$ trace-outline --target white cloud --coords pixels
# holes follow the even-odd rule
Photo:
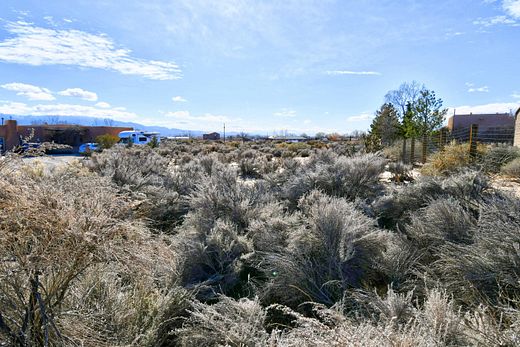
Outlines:
[[[480,18],[474,21],[473,20],[473,24],[485,27],[489,27],[497,25],[515,25],[518,23],[514,20],[507,16],[494,16],[496,17],[486,18]]]
[[[504,0],[503,3],[503,7],[506,12],[511,16],[515,18],[519,18],[520,20],[520,0]]]
[[[58,116],[62,117],[71,116],[87,116],[101,118],[110,118],[123,121],[139,121],[138,115],[132,112],[116,110],[115,108],[107,109],[102,109],[91,106],[68,104],[48,104],[28,105],[24,103],[8,102],[0,102],[0,113],[15,115],[53,116]]]
[[[332,71],[327,71],[325,72],[329,75],[374,75],[378,76],[382,74],[381,73],[373,71],[359,71],[339,70],[334,70]]]
[[[195,116],[191,115],[189,111],[178,111],[174,112],[169,112],[164,115],[167,117],[174,118],[180,120],[187,120],[199,122],[213,122],[222,123],[232,121],[229,117],[221,115],[215,115],[208,113],[204,114],[200,116]]]
[[[113,40],[105,34],[93,34],[77,30],[62,30],[37,27],[30,23],[20,21],[16,22],[8,22],[6,29],[13,37],[0,42],[0,61],[38,66],[43,65],[70,65],[91,68],[95,68],[115,71],[127,75],[137,75],[156,80],[169,80],[181,78],[181,71],[178,65],[173,62],[140,59],[131,56],[131,50],[123,48],[118,48]]]
[[[467,88],[468,86],[468,91],[469,93],[480,92],[489,92],[489,87],[487,86],[476,87],[473,83],[466,83]]]
[[[285,109],[285,108],[277,112],[273,113],[274,116],[279,117],[283,117],[292,118],[296,117],[296,111],[289,109]]]
[[[52,93],[49,89],[36,86],[28,84],[20,83],[9,83],[0,86],[7,90],[16,92],[17,95],[25,97],[31,100],[47,100],[45,101],[56,100]]]
[[[87,91],[80,88],[70,88],[59,92],[58,94],[62,96],[76,97],[79,98],[89,101],[97,101],[98,97],[96,93],[94,92]]]
[[[176,96],[172,98],[172,101],[175,102],[187,102],[187,101],[184,97],[180,96]]]
[[[507,113],[511,111],[515,112],[520,106],[520,103],[516,102],[511,103],[494,103],[479,105],[470,106],[466,105],[455,107],[450,107],[447,116],[453,115],[454,111],[458,114],[467,114],[471,113],[476,114],[484,114]]]
[[[103,108],[109,108],[112,106],[109,103],[105,102],[99,102],[95,104],[96,107]]]
[[[513,94],[511,94],[511,98],[512,97],[516,99],[520,99],[520,93],[518,92],[513,92]]]
[[[373,118],[372,114],[368,113],[361,113],[361,114],[354,116],[352,116],[347,118],[347,122],[355,122],[372,120]]]

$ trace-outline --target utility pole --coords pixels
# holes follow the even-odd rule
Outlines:
[[[226,140],[226,126],[224,122],[223,129],[223,139],[225,143]]]

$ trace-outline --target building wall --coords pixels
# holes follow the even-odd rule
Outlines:
[[[89,142],[94,142],[97,136],[101,135],[110,134],[116,136],[122,131],[132,130],[132,128],[126,127],[90,126],[70,125],[66,124],[52,125],[17,125],[16,120],[7,120],[3,126],[0,125],[0,137],[4,138],[4,150],[9,150],[16,146],[20,145],[20,137],[24,138],[28,138],[32,135],[28,142],[48,142],[54,140],[58,143],[71,145],[72,146],[77,146],[82,143]]]
[[[207,134],[203,134],[203,140],[220,140],[220,134],[218,133],[211,133]]]
[[[464,129],[469,128],[473,124],[479,124],[479,129],[494,128],[511,128],[515,127],[515,117],[511,116],[508,112],[504,114],[477,114],[455,115],[448,119],[448,129],[451,131],[459,129]]]
[[[515,121],[514,140],[514,146],[520,147],[520,108],[519,108],[516,113],[515,116]]]

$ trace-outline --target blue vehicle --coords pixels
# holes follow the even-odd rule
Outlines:
[[[79,146],[79,151],[77,151],[81,154],[87,154],[93,152],[98,151],[100,148],[98,143],[85,143]]]

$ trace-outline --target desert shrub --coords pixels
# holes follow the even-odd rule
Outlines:
[[[191,346],[195,345],[200,346],[263,346],[268,345],[267,341],[269,336],[264,327],[264,323],[266,318],[266,312],[257,300],[243,299],[236,301],[222,296],[219,302],[211,306],[198,302],[192,302],[191,314],[190,318],[179,332],[179,346]]]
[[[153,151],[148,146],[139,146],[141,147],[124,148],[120,147],[101,153],[93,155],[89,167],[94,171],[113,180],[118,186],[127,186],[134,190],[138,190],[142,187],[159,183],[162,173],[166,171],[168,164],[165,160]]]
[[[218,219],[229,220],[241,230],[247,227],[251,221],[255,218],[257,208],[271,201],[272,197],[270,193],[267,185],[260,181],[253,184],[237,181],[237,171],[228,167],[223,167],[222,170],[215,172],[205,180],[201,182],[189,196],[189,205],[190,213],[186,216],[186,220],[185,224],[189,224],[200,230],[209,231]]]
[[[282,252],[288,245],[288,243],[294,233],[303,225],[300,216],[296,213],[291,214],[286,212],[282,204],[273,202],[260,207],[257,211],[256,217],[249,225],[247,231],[247,237],[253,243],[255,251],[260,252]]]
[[[379,277],[374,265],[380,255],[385,243],[385,235],[377,232],[373,226],[373,222],[356,209],[354,205],[342,199],[329,197],[319,192],[312,192],[300,201],[300,205],[307,225],[296,231],[289,242],[286,253],[279,254],[273,253],[267,256],[265,269],[268,276],[273,278],[268,287],[268,300],[290,305],[296,305],[310,300],[328,305],[332,305],[341,298],[346,288],[358,288],[365,284],[377,282]]]
[[[253,251],[249,241],[243,236],[238,234],[236,227],[229,222],[219,221],[208,233],[192,229],[186,230],[179,234],[180,245],[179,250],[185,262],[183,266],[182,281],[184,286],[196,290],[198,298],[205,301],[214,300],[218,294],[225,294],[231,296],[242,290],[241,274],[243,262],[240,258]]]
[[[519,178],[520,176],[520,158],[519,158],[509,161],[508,163],[501,167],[500,172],[501,170],[501,173],[513,178]]]
[[[128,202],[121,198],[107,180],[84,172],[68,169],[49,176],[34,177],[24,176],[23,171],[17,175],[2,177],[0,187],[4,197],[0,203],[0,256],[3,260],[0,264],[0,313],[5,319],[1,332],[11,345],[43,345],[48,341],[58,345],[62,336],[59,332],[59,320],[66,309],[65,304],[68,293],[78,278],[90,267],[103,262],[112,257],[111,248],[128,230],[128,223],[122,220],[128,210]]]
[[[463,244],[446,244],[439,251],[439,259],[435,264],[435,268],[438,274],[458,301],[474,308],[483,301],[489,305],[498,306],[502,300],[509,301],[518,309],[518,303],[517,299],[520,292],[520,271],[517,265],[520,260],[518,249],[520,242],[520,217],[520,203],[517,199],[498,197],[481,205],[478,222],[475,228],[473,242],[467,245]]]
[[[489,186],[487,178],[478,172],[472,171],[466,171],[447,178],[435,177],[422,177],[414,184],[390,192],[385,196],[378,199],[372,206],[373,212],[377,217],[380,226],[394,230],[400,227],[404,227],[410,220],[411,213],[428,205],[430,201],[443,197],[451,197],[458,201],[469,211],[478,209],[478,204],[489,195],[486,191]]]
[[[314,189],[319,189],[332,196],[344,197],[352,201],[357,198],[366,199],[374,197],[380,192],[381,188],[379,184],[379,175],[383,172],[385,164],[385,160],[376,155],[369,154],[369,155],[350,157],[339,157],[330,164],[325,164],[330,158],[327,157],[311,160],[308,166],[302,167],[302,172],[297,173],[284,184],[282,196],[288,200],[290,204],[294,204],[303,195]]]
[[[101,149],[108,149],[112,147],[117,143],[119,142],[119,137],[114,135],[108,134],[103,134],[105,135],[100,135],[96,137],[95,142],[99,143]]]
[[[392,175],[392,180],[396,182],[400,182],[409,181],[412,179],[410,172],[411,171],[413,167],[410,165],[405,164],[401,162],[392,162],[388,164],[388,170]]]
[[[240,173],[242,177],[247,178],[257,178],[261,177],[260,171],[259,162],[253,159],[241,159],[239,163]]]
[[[496,173],[500,171],[501,167],[520,157],[520,149],[514,146],[501,144],[490,146],[484,151],[482,155],[479,159],[479,163],[482,167],[483,170],[487,172]]]
[[[415,246],[421,249],[434,248],[447,242],[462,244],[470,244],[473,240],[473,233],[472,229],[476,224],[475,216],[464,208],[459,202],[452,197],[447,197],[432,201],[425,207],[412,214],[410,223],[406,228],[406,234],[413,242]]]
[[[292,143],[288,144],[287,149],[291,152],[298,152],[302,150],[309,149],[310,147],[308,144],[300,142],[296,143]]]

